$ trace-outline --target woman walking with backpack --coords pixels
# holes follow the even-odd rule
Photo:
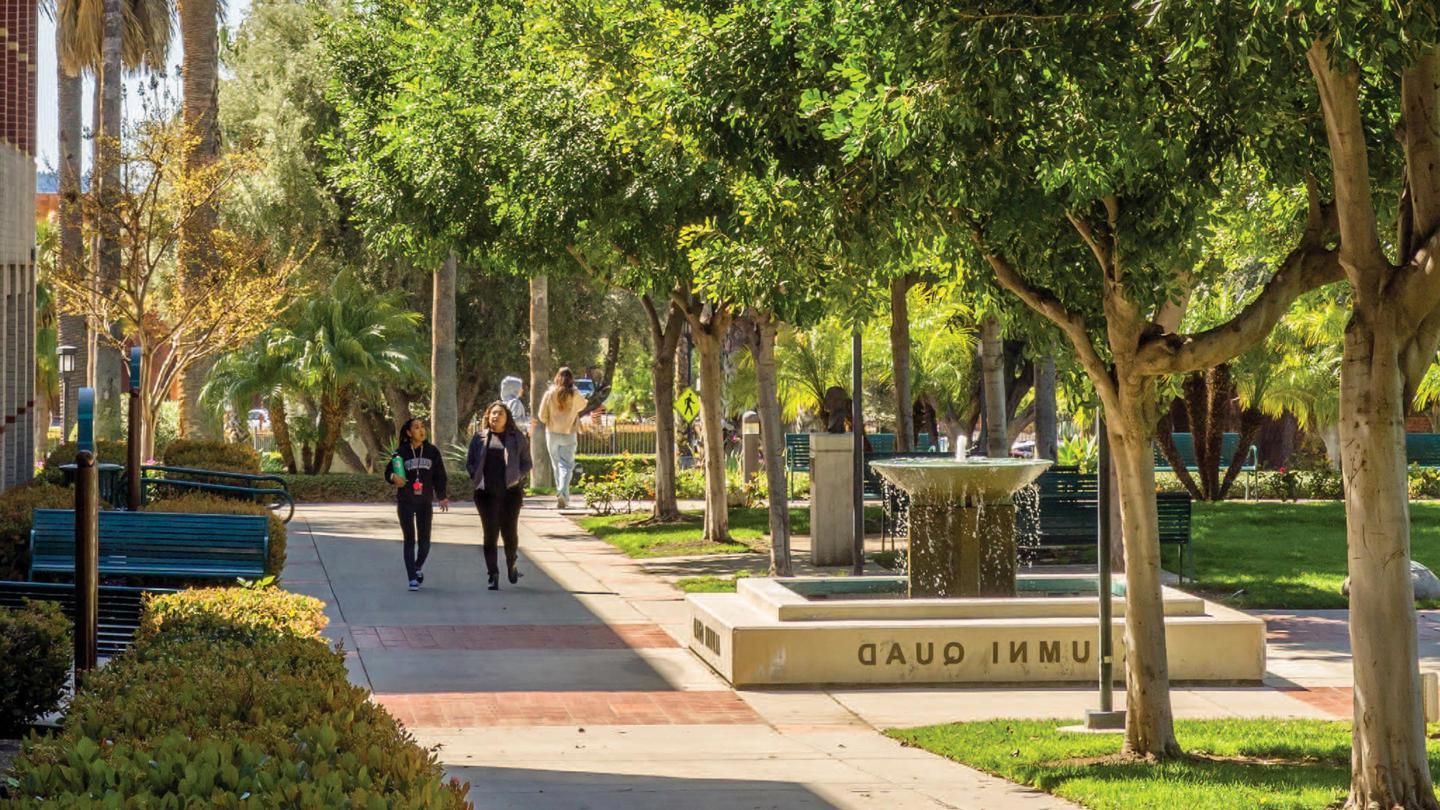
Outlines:
[[[448,511],[447,476],[442,455],[434,445],[428,442],[425,421],[412,417],[400,428],[398,445],[386,467],[385,479],[396,488],[397,510],[403,534],[403,557],[410,591],[418,591],[424,579],[422,567],[427,558],[431,542],[432,502],[437,498],[442,512]]]
[[[474,501],[481,518],[489,590],[499,590],[498,541],[503,535],[509,583],[515,584],[521,576],[517,568],[518,548],[518,519],[524,497],[523,480],[533,467],[527,438],[522,434],[504,403],[497,400],[486,409],[482,429],[472,437],[467,454],[466,465],[474,487]]]
[[[538,421],[544,425],[546,444],[554,468],[558,508],[568,508],[569,488],[570,479],[574,469],[579,418],[585,410],[588,402],[577,390],[573,374],[569,367],[562,367],[545,393],[537,412]]]

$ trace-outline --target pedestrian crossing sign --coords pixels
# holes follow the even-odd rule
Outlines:
[[[700,414],[700,401],[699,397],[692,388],[686,387],[676,398],[675,407],[676,412],[686,423],[693,422]]]

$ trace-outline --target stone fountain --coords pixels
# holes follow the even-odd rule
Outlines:
[[[735,594],[691,594],[687,598],[690,614],[690,649],[736,687],[780,685],[1027,683],[1093,683],[1098,676],[1098,608],[1096,576],[1066,572],[1018,572],[1014,494],[1034,481],[1050,462],[1002,459],[967,461],[930,458],[872,462],[874,470],[910,496],[908,572],[907,576],[741,578]],[[1259,683],[1265,672],[1265,625],[1260,619],[1167,587],[1163,594],[1170,677],[1176,681]],[[1114,582],[1116,662],[1123,660],[1124,586]]]
[[[907,593],[910,597],[1013,597],[1016,591],[1017,551],[1014,493],[1030,484],[1052,464],[1048,460],[911,458],[873,462],[872,469],[909,496],[909,543]]]

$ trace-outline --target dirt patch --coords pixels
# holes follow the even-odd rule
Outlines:
[[[1312,757],[1306,758],[1261,757],[1239,755],[1227,756],[1191,753],[1183,755],[1182,761],[1198,764],[1218,764],[1252,766],[1306,766],[1326,763],[1325,759]],[[1154,764],[1156,760],[1150,757],[1140,757],[1122,754],[1113,754],[1099,757],[1072,758],[1047,762],[1046,765],[1067,767],[1120,766],[1139,763]]]

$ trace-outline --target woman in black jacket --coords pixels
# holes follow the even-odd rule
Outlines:
[[[524,496],[524,479],[533,467],[528,441],[518,428],[509,410],[503,402],[496,401],[487,408],[483,428],[473,436],[468,449],[466,465],[474,486],[474,501],[482,521],[485,559],[487,569],[489,590],[499,590],[499,577],[497,540],[503,534],[509,583],[515,584],[521,575],[516,566],[518,553],[518,519]]]
[[[427,440],[427,429],[423,420],[411,417],[400,429],[398,446],[386,466],[385,479],[396,487],[397,509],[403,536],[403,556],[410,591],[417,591],[424,580],[422,567],[428,555],[431,541],[432,501],[438,499],[441,511],[448,511],[447,478],[443,457],[436,447]]]

